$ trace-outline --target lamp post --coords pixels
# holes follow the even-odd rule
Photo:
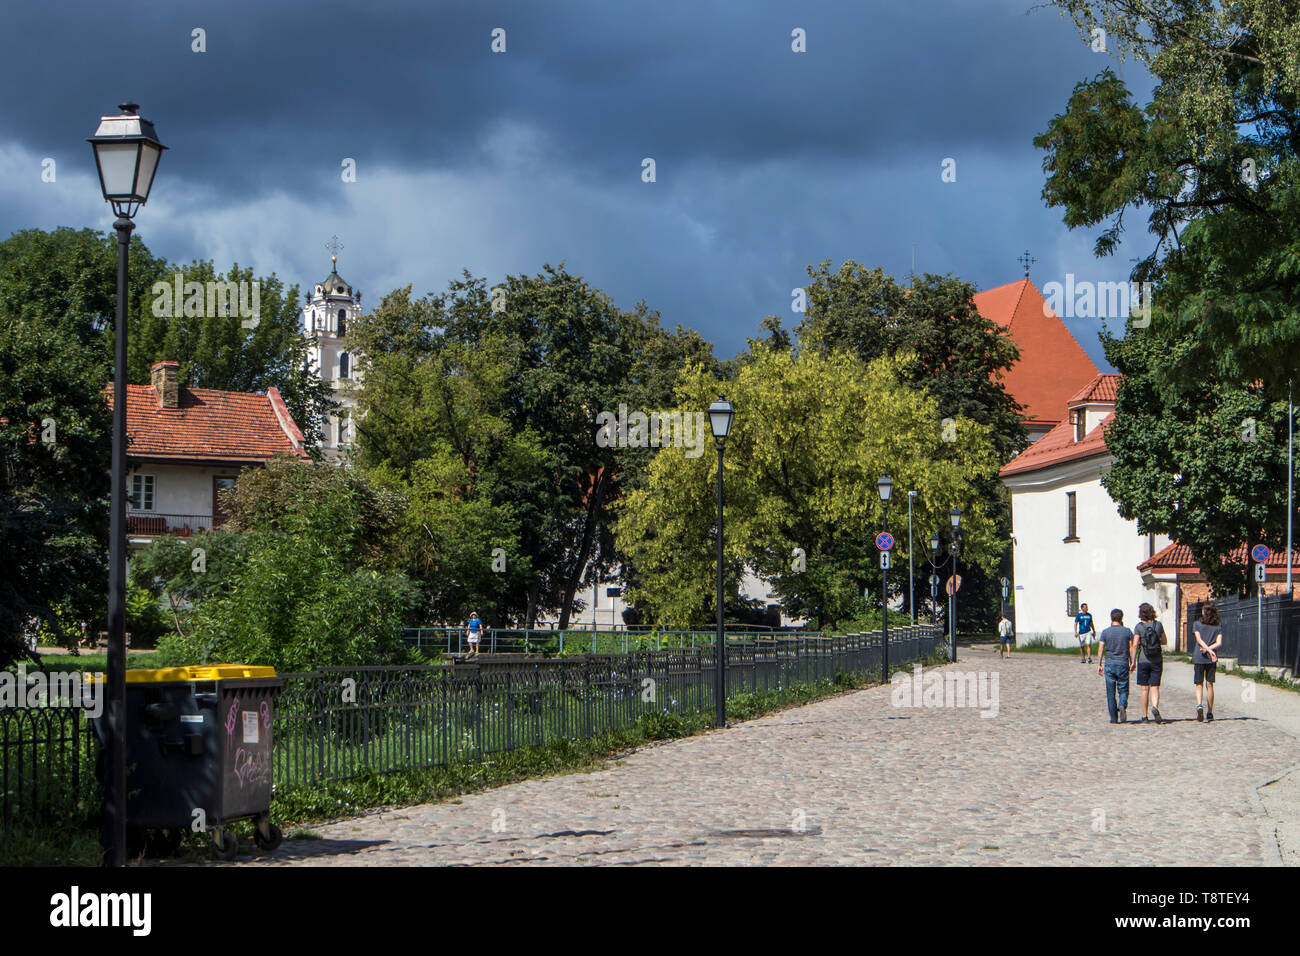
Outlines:
[[[951,550],[953,569],[951,580],[952,590],[950,597],[950,657],[952,662],[957,662],[955,633],[956,625],[956,599],[958,580],[959,537],[960,533],[961,511],[958,507],[954,507],[950,513],[950,518],[953,530],[953,537],[951,545]]]
[[[717,482],[717,505],[718,513],[717,536],[717,569],[716,592],[717,630],[715,657],[716,674],[715,678],[716,710],[715,721],[717,728],[725,727],[726,672],[726,650],[724,626],[723,593],[724,529],[723,500],[723,450],[734,416],[734,408],[722,395],[710,405],[709,412],[710,423],[716,446],[718,459]]]
[[[917,494],[917,491],[908,491],[908,542],[909,564],[909,604],[911,623],[915,627],[916,619],[914,597],[913,536],[913,501]]]
[[[888,626],[888,584],[889,550],[882,550],[881,555],[882,587],[882,683],[889,683]],[[888,475],[879,477],[877,484],[878,492],[883,508],[883,531],[888,533],[888,508],[892,492],[893,484]]]
[[[1000,580],[1001,598],[1002,602],[1001,611],[1001,617],[1006,618],[1007,601],[1009,594],[1009,580],[1004,575]]]
[[[139,117],[137,104],[123,103],[120,116],[103,116],[94,136],[88,139],[92,145],[103,196],[118,217],[114,224],[118,242],[115,334],[108,602],[107,610],[108,644],[106,675],[107,755],[102,836],[107,864],[114,867],[126,864],[125,837],[126,815],[125,708],[126,492],[126,419],[128,250],[135,212],[146,202],[163,149],[151,123]]]

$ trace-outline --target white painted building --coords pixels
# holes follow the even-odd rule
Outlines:
[[[1135,522],[1123,519],[1101,481],[1114,462],[1103,437],[1112,419],[1120,375],[1100,374],[1067,403],[1068,417],[1000,470],[1000,477],[1011,493],[1013,529],[1014,609],[1017,642],[1024,643],[1045,635],[1057,646],[1078,646],[1073,634],[1073,618],[1081,604],[1088,604],[1099,633],[1107,625],[1112,608],[1122,609],[1126,626],[1135,624],[1140,603],[1151,602],[1172,641],[1178,612],[1178,597],[1175,584],[1143,575],[1137,566],[1171,543],[1164,535],[1139,535]]]
[[[355,436],[354,416],[362,377],[354,354],[349,349],[347,341],[348,327],[362,314],[361,294],[337,273],[337,255],[331,255],[332,269],[331,274],[311,288],[302,311],[301,322],[305,334],[316,337],[310,353],[311,370],[333,389],[333,396],[343,407],[325,423],[321,447],[326,460],[338,463],[350,448]]]

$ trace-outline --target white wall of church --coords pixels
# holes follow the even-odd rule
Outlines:
[[[1164,625],[1172,645],[1177,608],[1172,584],[1157,584],[1147,589],[1137,566],[1150,555],[1148,537],[1137,532],[1136,523],[1121,518],[1116,505],[1100,482],[1112,459],[1107,455],[1059,465],[1028,474],[1008,476],[1003,480],[1012,493],[1015,615],[1017,642],[1023,644],[1041,635],[1049,636],[1058,647],[1076,646],[1072,617],[1067,614],[1067,588],[1078,587],[1080,604],[1087,603],[1099,631],[1108,625],[1111,608],[1122,609],[1127,627],[1136,623],[1139,604],[1150,601]],[[1076,541],[1066,541],[1068,513],[1067,491],[1076,495]],[[1157,551],[1169,544],[1169,538],[1157,535],[1154,546]]]

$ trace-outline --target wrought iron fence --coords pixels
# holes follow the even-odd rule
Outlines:
[[[481,657],[473,664],[396,667],[326,668],[316,672],[281,675],[286,685],[278,701],[275,722],[276,785],[349,779],[364,770],[383,772],[440,765],[531,745],[538,746],[562,739],[580,739],[628,727],[645,715],[709,711],[714,705],[715,655],[712,645],[631,651],[625,654],[492,659]],[[748,635],[728,643],[727,674],[729,695],[768,691],[833,678],[840,673],[875,673],[881,666],[880,632],[839,636]],[[933,654],[943,635],[938,628],[918,624],[890,630],[891,663],[907,664]]]
[[[628,727],[645,715],[710,712],[714,706],[715,658],[712,644],[689,646],[690,632],[677,632],[678,646],[667,644],[661,631],[660,646],[614,654],[484,656],[472,664],[335,668],[281,675],[285,686],[276,703],[274,734],[275,780],[277,786],[350,779],[365,771],[383,772],[435,766],[562,739],[577,740]],[[64,820],[93,808],[98,746],[84,710],[77,708],[0,708],[0,831],[15,820]],[[881,665],[880,633],[791,636],[779,633],[728,637],[728,694],[772,691],[848,673],[878,673]],[[938,627],[919,625],[890,629],[890,661],[899,666],[932,655],[944,637]]]

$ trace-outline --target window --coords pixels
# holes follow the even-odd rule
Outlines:
[[[1064,540],[1067,542],[1078,541],[1077,532],[1077,515],[1076,492],[1067,492],[1067,535]]]
[[[1070,411],[1071,419],[1074,425],[1074,439],[1076,442],[1081,441],[1086,437],[1086,411],[1082,408],[1078,408]]]
[[[337,443],[340,447],[345,444],[347,440],[347,419],[344,415],[340,415],[337,420]]]
[[[349,378],[349,357],[348,353],[344,352],[339,355],[339,377],[344,379]]]
[[[1073,617],[1079,613],[1079,588],[1072,586],[1066,589],[1067,607],[1067,616]]]
[[[137,510],[144,511],[153,511],[155,506],[155,477],[150,475],[137,475],[132,476],[132,489],[129,504]]]
[[[337,322],[337,334],[340,338],[346,335],[346,312],[343,308],[338,311]]]
[[[1147,558],[1153,557],[1156,552],[1155,543],[1155,533],[1148,533],[1147,538]]]

